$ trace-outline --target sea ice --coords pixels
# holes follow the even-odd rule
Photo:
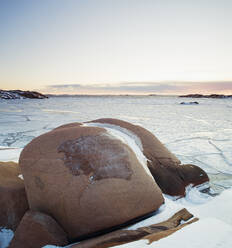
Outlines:
[[[0,247],[3,248],[7,248],[10,242],[14,235],[13,231],[8,229],[1,229],[0,227]]]

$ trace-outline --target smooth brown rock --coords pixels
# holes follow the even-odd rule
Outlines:
[[[131,148],[106,132],[103,128],[81,126],[79,123],[73,123],[56,129],[38,137],[26,146],[22,152],[20,158],[20,165],[23,175],[29,203],[31,209],[49,214],[55,218],[68,234],[69,238],[73,240],[82,236],[123,224],[129,221],[157,210],[164,201],[161,191],[150,174],[145,170],[138,160]]]
[[[185,187],[190,184],[194,186],[201,184],[205,182],[209,181],[208,175],[200,168],[194,165],[181,165],[181,162],[177,159],[175,155],[170,152],[152,133],[140,126],[129,123],[121,120],[115,119],[106,118],[104,119],[97,119],[88,123],[94,123],[109,124],[118,126],[127,130],[138,137],[141,141],[144,154],[148,160],[147,164],[150,171],[156,182],[159,186],[163,193],[174,196],[185,196]]]
[[[0,162],[0,227],[3,227],[14,230],[16,229],[23,216],[28,209],[28,204],[24,185],[24,181],[18,177],[20,173],[18,164],[13,162]]]
[[[12,240],[8,248],[40,248],[44,246],[49,244],[51,245],[64,246],[68,244],[67,236],[64,231],[52,217],[42,213],[33,211],[28,211],[24,216],[18,227]]]
[[[153,242],[162,238],[170,235],[174,232],[185,226],[186,224],[181,225],[181,221],[187,221],[194,216],[185,209],[179,211],[166,221],[148,226],[142,227],[135,230],[120,230],[116,231],[94,238],[83,241],[77,244],[72,245],[70,248],[106,248],[131,242],[142,239],[147,239],[151,242]],[[192,223],[192,221],[186,223]]]

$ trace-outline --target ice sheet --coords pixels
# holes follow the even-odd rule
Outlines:
[[[0,227],[0,247],[3,248],[7,248],[10,242],[13,237],[14,234],[12,230],[6,229],[3,228],[2,230]]]

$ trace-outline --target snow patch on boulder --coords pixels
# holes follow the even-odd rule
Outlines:
[[[143,151],[143,149],[141,141],[139,137],[133,133],[124,128],[114,125],[109,124],[95,123],[86,123],[82,125],[84,126],[99,127],[106,129],[109,135],[114,137],[114,138],[118,139],[122,142],[127,145],[132,149],[136,156],[138,160],[145,170],[147,174],[153,178],[147,166],[147,161],[148,159],[144,156]]]

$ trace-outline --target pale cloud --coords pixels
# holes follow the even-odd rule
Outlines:
[[[232,94],[232,82],[192,82],[188,81],[182,82],[177,82],[171,81],[169,82],[132,82],[108,83],[82,84],[78,83],[56,84],[45,86],[47,87],[41,91],[48,93],[61,94],[176,94],[199,93],[225,93]]]
[[[57,84],[55,85],[50,85],[46,87],[53,89],[51,88],[55,89],[59,89],[72,88],[77,88],[82,86],[79,84]]]
[[[140,94],[149,93],[160,92],[158,93],[173,92],[179,90],[179,86],[178,85],[168,84],[163,84],[155,82],[122,82],[124,83],[109,84],[103,83],[105,84],[92,84],[88,85],[80,84],[64,84],[48,85],[45,90],[46,91],[52,93],[69,93],[73,92],[78,93],[78,92],[82,93],[86,92],[95,93],[93,92],[100,93],[112,93],[112,94],[116,93],[120,94],[121,93],[135,93]]]

